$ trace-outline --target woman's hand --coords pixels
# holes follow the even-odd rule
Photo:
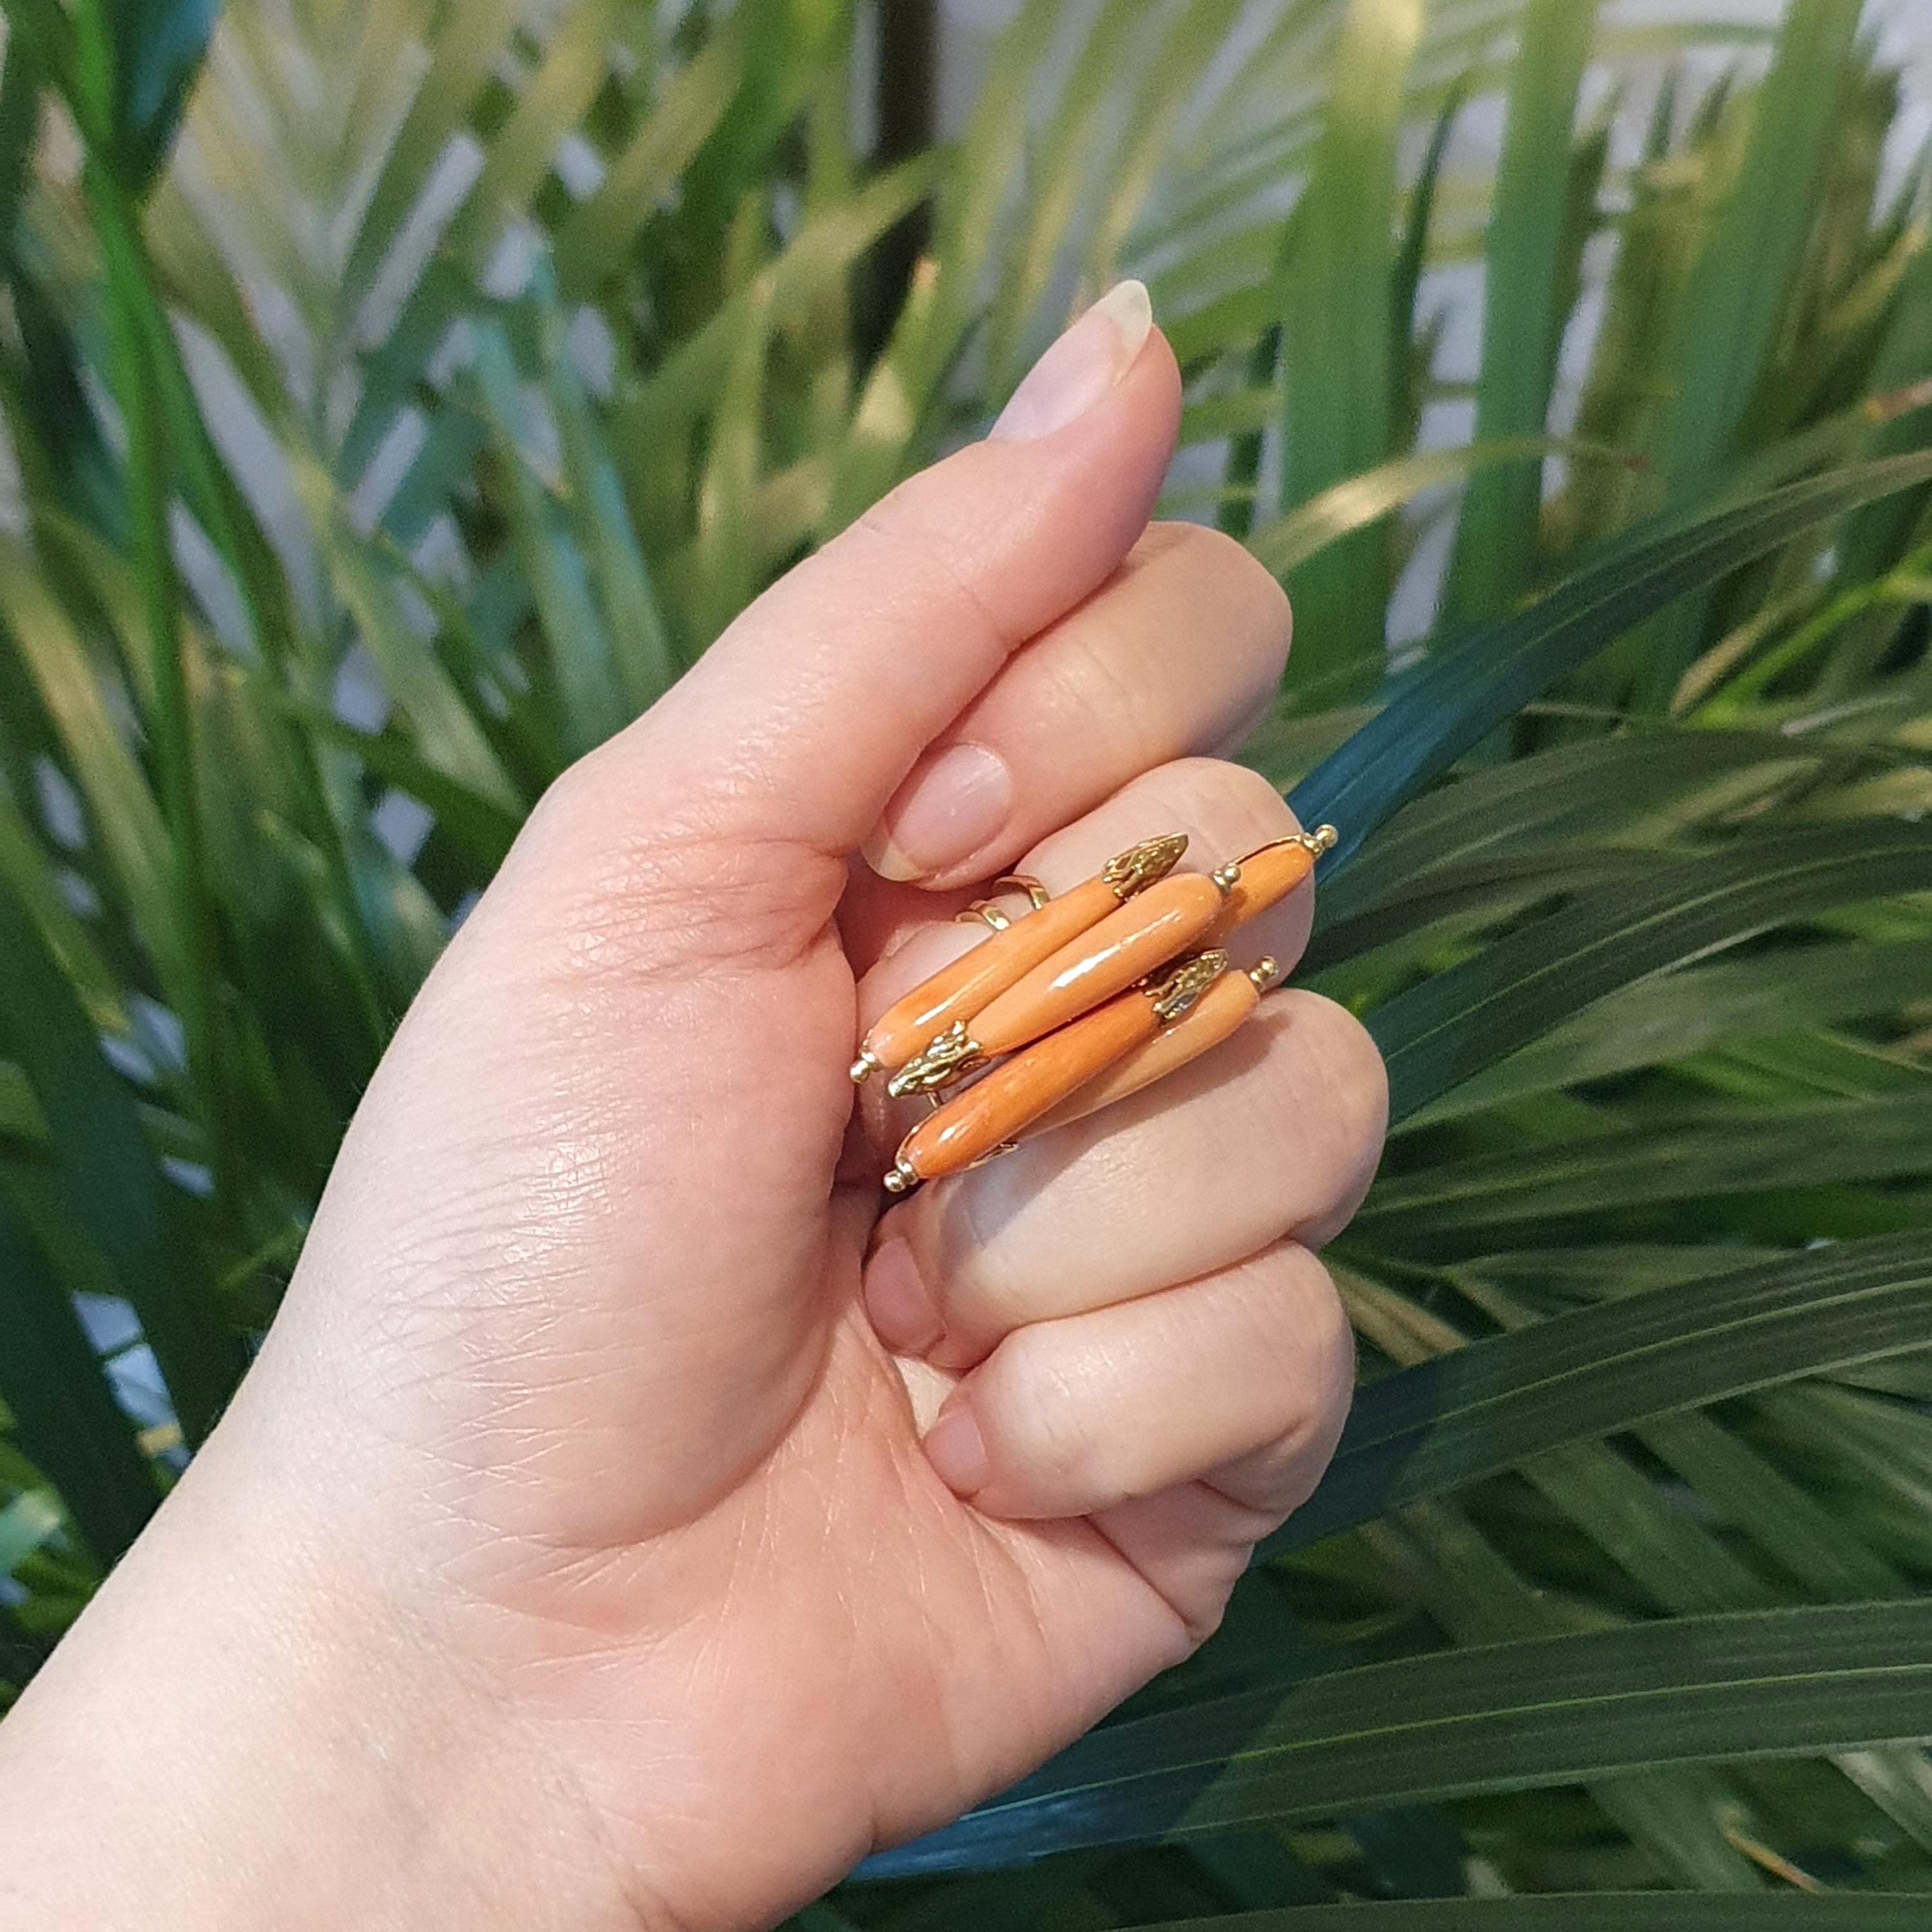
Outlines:
[[[350,1132],[282,1312],[230,1415],[0,1736],[0,1892],[46,1927],[718,1927],[760,1924],[816,1894],[872,1849],[929,1828],[1018,1777],[1210,1631],[1252,1544],[1307,1495],[1334,1446],[1352,1381],[1348,1331],[1314,1250],[1353,1211],[1376,1164],[1385,1104],[1379,1063],[1354,1021],[1310,994],[1274,994],[1242,1034],[1168,1082],[880,1213],[878,1181],[899,1130],[847,1081],[858,1026],[975,934],[951,920],[978,882],[1018,866],[1059,890],[1142,836],[1180,829],[1206,868],[1295,828],[1265,783],[1217,759],[1274,690],[1289,630],[1279,590],[1232,543],[1198,529],[1146,524],[1178,420],[1178,372],[1131,284],[1078,322],[1030,377],[993,436],[916,478],[758,602],[662,704],[553,788],[410,1012]],[[1305,890],[1256,926],[1248,951],[1293,963],[1308,929]]]

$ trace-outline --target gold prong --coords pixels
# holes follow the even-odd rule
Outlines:
[[[848,1070],[850,1080],[856,1084],[863,1084],[872,1072],[880,1070],[882,1064],[868,1047],[862,1051]]]
[[[1324,823],[1311,832],[1301,834],[1301,842],[1317,856],[1334,849],[1339,842],[1339,833],[1334,824]]]
[[[1225,898],[1240,881],[1241,875],[1240,863],[1238,862],[1231,862],[1216,869],[1210,876]]]
[[[1152,1001],[1156,1016],[1163,1025],[1184,1015],[1200,996],[1228,968],[1228,956],[1225,950],[1215,949],[1186,957],[1164,969],[1160,975],[1143,983],[1142,989]]]
[[[1280,984],[1283,976],[1282,969],[1279,962],[1271,956],[1264,956],[1246,974],[1258,993],[1265,994]]]
[[[1014,887],[1025,892],[1033,910],[1038,910],[1049,902],[1052,896],[1041,880],[1031,875],[1012,874],[1002,876],[993,881],[996,887]]]
[[[1102,869],[1101,877],[1122,902],[1167,876],[1185,852],[1189,841],[1186,834],[1172,834],[1144,841],[1114,856]]]
[[[1006,931],[1012,922],[1010,916],[992,899],[982,899],[975,902],[954,916],[954,922],[972,923],[976,920],[982,922],[995,932]]]
[[[896,1160],[894,1167],[883,1177],[883,1186],[886,1191],[896,1196],[905,1194],[920,1183],[920,1176],[902,1160]]]
[[[982,1064],[986,1058],[984,1049],[968,1034],[964,1020],[957,1021],[930,1042],[921,1053],[902,1066],[889,1082],[888,1093],[896,1099],[950,1085]]]

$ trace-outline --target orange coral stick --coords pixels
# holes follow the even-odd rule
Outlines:
[[[1239,876],[1229,892],[1225,910],[1202,943],[1221,946],[1235,930],[1286,898],[1310,876],[1320,854],[1334,848],[1337,836],[1334,826],[1323,824],[1312,832],[1298,834],[1270,844],[1243,857],[1238,862]]]
[[[1178,874],[1163,879],[1034,967],[976,1014],[956,1021],[892,1079],[889,1090],[894,1096],[940,1091],[991,1058],[1016,1051],[1096,1006],[1191,948],[1219,913],[1226,889],[1226,875]]]
[[[1061,948],[1121,908],[1123,903],[1166,876],[1185,851],[1186,836],[1177,834],[1144,842],[1117,856],[1096,876],[1020,917],[925,981],[893,1005],[867,1033],[851,1071],[854,1082],[863,1081],[874,1069],[891,1071],[907,1065],[956,1022],[970,1018]]]
[[[919,1183],[957,1173],[1010,1145],[1016,1136],[1069,1094],[1187,1012],[1226,970],[1226,955],[1214,951],[1188,959],[1155,985],[1124,992],[1015,1054],[937,1110],[906,1136],[884,1184],[889,1191],[902,1193]]]
[[[1264,958],[1251,969],[1220,976],[1185,1014],[1130,1049],[1030,1125],[1021,1138],[1029,1138],[1082,1118],[1143,1089],[1189,1064],[1232,1035],[1253,1015],[1262,994],[1280,981],[1280,968],[1273,958]]]

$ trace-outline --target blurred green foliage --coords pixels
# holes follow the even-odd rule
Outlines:
[[[1259,1562],[1208,1648],[1006,1800],[874,1866],[799,1922],[808,1928],[1100,1927],[1186,1919],[1270,1928],[1917,1926],[1932,1878],[1932,184],[1922,162],[1883,172],[1901,104],[1849,0],[1793,0],[1778,28],[1636,27],[1583,0],[1027,0],[956,142],[882,168],[853,137],[867,39],[847,1],[236,0],[215,28],[206,0],[10,0],[0,100],[0,399],[12,464],[0,549],[0,1676],[23,1681],[219,1412],[290,1268],[334,1146],[397,1016],[547,782],[656,696],[772,576],[992,411],[1079,295],[1142,274],[1185,368],[1189,404],[1169,506],[1238,532],[1296,594],[1300,640],[1252,760],[1344,833],[1304,976],[1366,1014],[1390,1058],[1398,1118],[1382,1180],[1333,1258],[1360,1339],[1364,1392],[1330,1480]],[[920,209],[930,247],[874,328],[880,241]],[[1444,374],[1456,309],[1482,287],[1473,376]]]

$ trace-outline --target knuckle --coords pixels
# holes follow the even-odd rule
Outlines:
[[[1298,1289],[1296,1315],[1304,1348],[1321,1372],[1317,1385],[1321,1411],[1329,1413],[1348,1406],[1354,1381],[1355,1355],[1353,1328],[1330,1274],[1317,1256],[1300,1244],[1290,1243]]]
[[[1192,802],[1195,820],[1216,836],[1256,837],[1258,842],[1279,837],[1294,824],[1279,792],[1268,778],[1249,766],[1220,758],[1198,756],[1177,760],[1161,769],[1161,788],[1177,800]]]
[[[1088,1421],[1092,1396],[1082,1359],[1055,1346],[1048,1331],[1021,1329],[1002,1343],[992,1376],[999,1436],[1014,1462],[1015,1472],[1046,1496],[1088,1496],[1094,1486],[1097,1450]]]
[[[1162,538],[1152,554],[1163,566],[1184,574],[1190,584],[1210,586],[1216,604],[1228,606],[1239,621],[1226,626],[1226,636],[1253,646],[1271,669],[1268,682],[1277,680],[1288,657],[1292,634],[1292,613],[1288,596],[1276,578],[1233,536],[1204,525],[1184,524],[1152,526],[1149,536],[1160,532]]]
[[[1244,1268],[1249,1316],[1244,1336],[1245,1348],[1276,1371],[1268,1382],[1286,1412],[1270,1419],[1272,1429],[1294,1428],[1325,1417],[1352,1384],[1354,1364],[1353,1333],[1331,1276],[1317,1256],[1298,1241],[1286,1239],[1256,1258]]]
[[[1386,1066],[1372,1037],[1358,1018],[1331,999],[1298,990],[1289,996],[1298,1004],[1294,1030],[1315,1070],[1322,1121],[1339,1150],[1354,1159],[1379,1144],[1385,1130],[1389,1104]]]
[[[1292,613],[1287,595],[1275,577],[1234,538],[1220,530],[1202,525],[1186,525],[1191,534],[1180,550],[1191,567],[1220,579],[1234,597],[1253,606],[1261,628],[1280,635],[1281,652],[1286,657]]]
[[[1141,640],[1124,620],[1112,614],[1104,602],[1091,607],[1084,621],[1070,625],[1062,633],[1062,646],[1045,660],[1058,689],[1058,702],[1048,704],[1048,714],[1076,722],[1077,729],[1100,729],[1112,756],[1142,768],[1170,753],[1178,714],[1160,680],[1147,676]]]

